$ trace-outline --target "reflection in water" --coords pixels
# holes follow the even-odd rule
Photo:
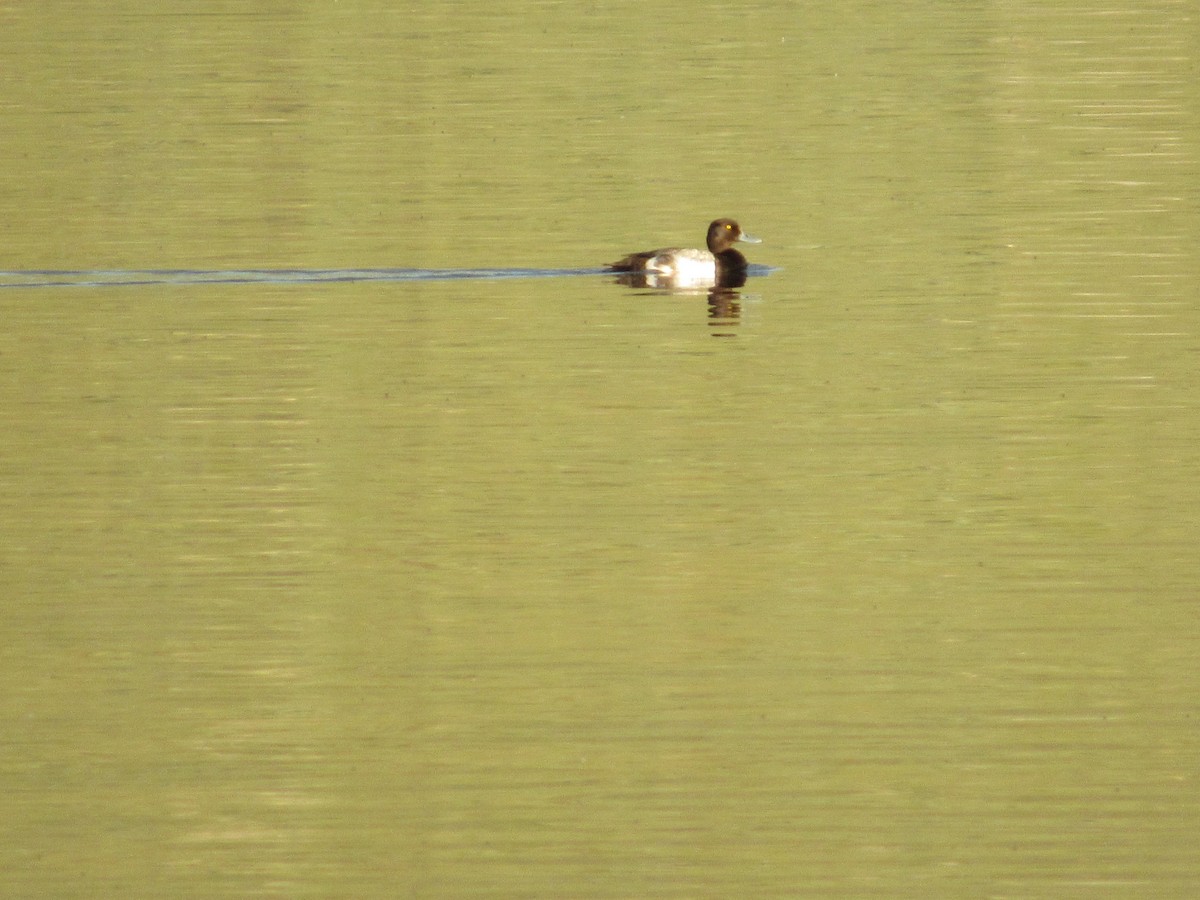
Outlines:
[[[619,273],[615,278],[616,282],[632,288],[652,291],[656,293],[675,295],[694,295],[707,294],[709,322],[714,337],[733,337],[733,333],[725,329],[736,327],[741,321],[741,294],[738,289],[744,286],[747,280],[747,271],[741,270],[721,273],[713,285],[710,278],[699,282],[683,277],[644,271]]]
[[[643,270],[616,274],[615,281],[620,284],[639,289],[652,289],[676,293],[697,293],[705,289],[720,290],[739,288],[745,285],[747,278],[747,270],[737,270],[718,273],[715,283],[711,275],[701,278],[690,278],[684,275],[674,275]]]
[[[735,336],[733,332],[724,329],[736,327],[740,322],[741,312],[740,293],[732,289],[714,289],[708,297],[709,323],[714,337],[730,337]]]

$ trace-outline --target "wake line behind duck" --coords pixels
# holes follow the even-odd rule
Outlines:
[[[667,248],[631,254],[603,268],[551,269],[511,268],[441,269],[375,268],[309,269],[296,268],[207,270],[197,269],[89,270],[24,270],[0,271],[0,288],[94,287],[124,287],[164,285],[243,284],[312,284],[368,282],[418,282],[422,281],[532,279],[617,274],[618,280],[633,286],[676,288],[731,288],[743,285],[748,274],[769,274],[770,267],[748,265],[746,258],[732,246],[735,242],[760,243],[759,239],[744,232],[735,220],[724,218],[711,222],[706,238],[707,249]]]
[[[148,270],[48,270],[0,271],[0,288],[77,287],[121,287],[167,285],[235,284],[292,284],[469,280],[498,280],[522,278],[550,278],[605,274],[603,268],[575,269],[492,268],[480,269],[415,269],[371,268],[367,269],[253,269],[219,270],[176,269]]]

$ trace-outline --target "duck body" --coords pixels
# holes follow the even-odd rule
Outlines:
[[[614,272],[654,274],[692,283],[720,284],[738,276],[744,277],[747,266],[746,257],[732,246],[735,242],[760,243],[759,239],[745,233],[734,219],[722,218],[713,221],[709,226],[706,238],[707,250],[687,248],[665,248],[631,254],[609,265],[609,270]]]

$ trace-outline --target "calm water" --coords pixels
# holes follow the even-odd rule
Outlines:
[[[0,590],[3,596],[0,895],[18,897],[1196,897],[1200,889],[1198,541],[1200,530],[1197,16],[1191,3],[791,4],[340,3],[311,5],[26,5],[0,10],[4,54],[0,271],[586,268],[655,244],[698,243],[710,218],[731,214],[765,240],[748,255],[779,270],[721,298],[630,289],[601,276],[340,283],[154,284],[0,290]]]

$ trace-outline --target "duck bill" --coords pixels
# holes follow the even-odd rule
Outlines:
[[[743,232],[738,239],[741,242],[757,244],[762,242],[760,238],[754,236]]]

